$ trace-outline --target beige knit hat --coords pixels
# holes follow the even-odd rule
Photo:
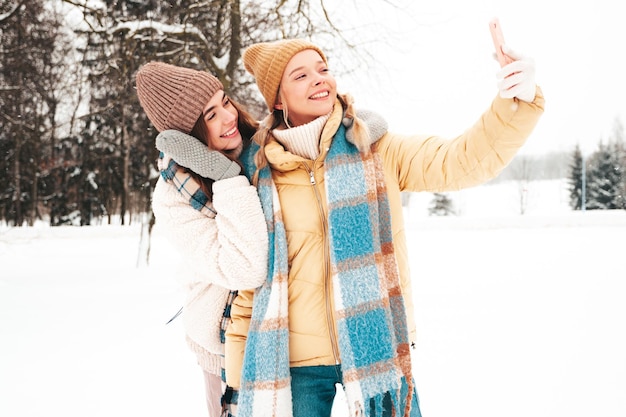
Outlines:
[[[275,104],[280,84],[284,70],[290,59],[296,54],[307,49],[312,49],[318,52],[326,64],[327,60],[321,49],[308,41],[300,39],[290,39],[271,42],[253,44],[244,51],[243,56],[243,60],[246,70],[254,76],[258,87],[261,93],[264,97],[270,113],[272,112]]]
[[[137,94],[141,105],[152,123],[159,132],[170,129],[178,130],[188,134],[193,128],[207,103],[216,92],[223,89],[222,83],[214,76],[206,72],[176,66],[160,62],[150,62],[138,70],[136,77]]]

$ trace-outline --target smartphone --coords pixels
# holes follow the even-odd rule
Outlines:
[[[502,67],[514,61],[513,60],[502,52],[502,45],[504,44],[504,40],[502,32],[500,23],[498,18],[494,18],[489,22],[489,26],[493,41],[496,52],[497,58],[501,67]]]

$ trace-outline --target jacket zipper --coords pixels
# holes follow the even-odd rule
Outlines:
[[[318,189],[313,170],[305,163],[303,163],[305,169],[308,173],[310,178],[310,182],[313,188],[318,205],[318,209],[323,230],[324,248],[324,288],[326,308],[326,314],[327,322],[331,344],[336,365],[340,363],[336,337],[335,326],[334,320],[332,318],[331,306],[330,279],[331,281],[330,266],[329,243],[327,225],[326,219],[324,213],[321,197]]]

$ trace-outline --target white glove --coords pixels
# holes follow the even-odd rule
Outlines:
[[[502,68],[496,74],[500,97],[505,98],[517,98],[522,101],[526,102],[530,102],[534,101],[536,89],[535,76],[535,67],[534,60],[523,56],[512,50],[503,44],[502,48],[503,52],[514,60],[512,63],[506,65]]]

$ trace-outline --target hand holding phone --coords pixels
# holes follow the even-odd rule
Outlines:
[[[496,51],[496,55],[501,67],[513,62],[513,59],[505,54],[502,50],[502,45],[504,44],[504,40],[500,24],[499,19],[495,18],[489,22],[489,26],[493,41]]]

